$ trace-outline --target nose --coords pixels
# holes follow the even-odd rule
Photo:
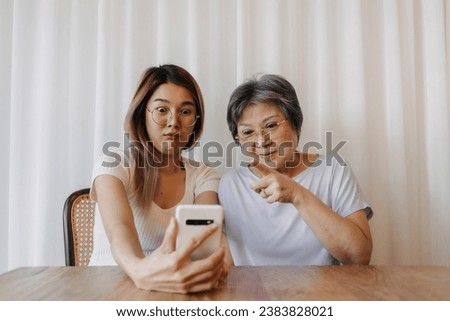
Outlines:
[[[257,147],[262,148],[260,147],[265,147],[271,144],[270,135],[270,133],[267,133],[263,131],[259,131],[261,132],[256,133],[256,140],[255,142]]]
[[[170,113],[170,114],[167,120],[167,126],[170,127],[179,128],[180,126],[180,122],[179,118],[176,113]]]

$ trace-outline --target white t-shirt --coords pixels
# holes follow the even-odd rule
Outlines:
[[[275,203],[269,204],[250,188],[250,185],[259,179],[246,166],[227,172],[222,176],[219,186],[219,199],[225,210],[225,230],[235,265],[323,265],[340,264],[322,245],[293,205],[285,203]],[[372,215],[372,211],[365,199],[349,166],[340,165],[336,159],[328,159],[322,154],[314,164],[293,179],[313,193],[333,210],[343,217],[365,208],[369,219]]]
[[[164,235],[166,229],[170,220],[174,215],[175,207],[167,209],[163,209],[153,202],[149,210],[145,212],[138,208],[134,198],[128,197],[133,214],[136,228],[143,251],[147,255],[156,249],[161,245]],[[212,168],[200,163],[185,159],[185,169],[186,173],[185,186],[185,192],[183,197],[179,204],[193,204],[195,197],[206,191],[212,191],[216,192],[220,177]],[[99,208],[97,203],[96,208],[94,231],[93,252],[90,260],[89,265],[117,265],[111,253],[109,239],[108,241],[100,214]],[[131,168],[127,164],[127,160],[122,151],[115,150],[116,156],[120,155],[121,163],[111,167],[101,165],[103,163],[112,164],[116,159],[105,155],[101,156],[95,164],[93,169],[92,182],[100,175],[112,175],[120,179],[124,185],[127,195],[130,195],[131,183]],[[91,190],[91,198],[96,202],[96,192],[92,183]]]

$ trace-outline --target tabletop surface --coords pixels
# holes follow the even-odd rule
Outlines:
[[[75,300],[82,301],[103,300],[155,300],[173,301],[182,300],[224,300],[229,301],[238,300],[253,301],[262,300],[266,301],[313,300],[333,301],[338,300],[450,300],[450,268],[434,266],[354,266],[272,266],[250,267],[232,267],[226,281],[220,288],[202,293],[184,295],[141,290],[135,287],[132,281],[117,267],[23,267],[0,275],[0,300]]]

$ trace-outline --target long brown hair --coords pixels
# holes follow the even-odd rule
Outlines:
[[[132,194],[141,208],[145,209],[149,208],[153,199],[157,183],[158,175],[158,166],[162,161],[161,153],[155,148],[147,132],[146,119],[146,109],[148,102],[160,85],[167,83],[171,83],[184,88],[190,93],[194,101],[197,115],[199,116],[194,126],[192,135],[190,135],[188,142],[184,148],[188,149],[192,147],[200,137],[203,130],[204,116],[204,104],[201,91],[197,83],[191,74],[184,69],[178,66],[170,64],[166,64],[158,67],[151,67],[144,71],[138,84],[138,86],[124,121],[124,131],[129,134],[130,143],[132,147],[130,157],[133,175],[132,182]]]

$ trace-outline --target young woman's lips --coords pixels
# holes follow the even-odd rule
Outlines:
[[[179,137],[180,136],[179,132],[173,132],[169,133],[163,134],[163,137],[171,139],[175,139],[175,137]]]

